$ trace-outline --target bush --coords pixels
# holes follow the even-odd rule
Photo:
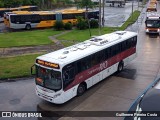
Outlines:
[[[87,28],[87,24],[86,21],[82,21],[78,23],[77,26],[78,29],[83,30]]]
[[[90,28],[98,28],[99,24],[98,25],[98,20],[92,19],[90,22]]]
[[[71,30],[73,25],[71,24],[73,23],[65,23],[64,25],[64,29],[67,30]]]
[[[56,30],[62,30],[64,27],[64,25],[62,21],[56,21],[54,27]]]
[[[87,28],[88,26],[86,20],[85,20],[81,17],[77,17],[77,28],[81,30],[83,30]]]

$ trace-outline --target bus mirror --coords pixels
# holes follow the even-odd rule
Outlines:
[[[34,64],[31,68],[31,75],[35,75],[35,66]]]

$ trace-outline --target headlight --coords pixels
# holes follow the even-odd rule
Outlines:
[[[149,32],[148,28],[147,30],[146,28],[146,32]]]

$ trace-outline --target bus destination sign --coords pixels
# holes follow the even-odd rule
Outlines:
[[[47,62],[42,60],[37,59],[36,62],[37,63],[44,66],[58,69],[60,68],[58,64],[54,63]]]

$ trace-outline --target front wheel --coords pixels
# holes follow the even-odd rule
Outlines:
[[[25,28],[26,30],[30,30],[31,29],[31,25],[27,24]]]
[[[120,62],[118,66],[118,70],[116,71],[121,72],[122,71],[124,67],[124,63],[122,62]]]
[[[84,94],[84,93],[86,90],[86,88],[84,84],[80,84],[78,87],[77,91],[77,95],[80,96],[83,94]]]

